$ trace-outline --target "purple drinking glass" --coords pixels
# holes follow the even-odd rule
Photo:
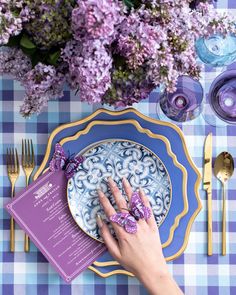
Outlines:
[[[159,98],[159,102],[157,106],[157,111],[158,115],[161,120],[165,120],[168,118],[176,122],[185,122],[194,119],[199,116],[202,110],[203,89],[199,81],[195,80],[188,76],[179,76],[176,86],[176,91],[173,93],[169,93],[165,90],[161,93]]]
[[[218,127],[224,126],[228,124],[236,125],[236,70],[227,70],[222,73],[215,79],[211,85],[207,99],[204,113],[204,117],[207,122],[212,125]]]

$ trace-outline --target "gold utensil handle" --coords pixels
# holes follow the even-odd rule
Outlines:
[[[211,191],[208,190],[207,192],[207,196],[208,212],[208,255],[211,256],[213,252],[212,237],[212,198]]]
[[[13,217],[11,215],[10,222],[10,251],[13,252],[15,251],[15,222]],[[11,191],[11,197],[13,200],[15,193],[15,181],[12,182]]]
[[[13,217],[11,217],[10,222],[10,251],[13,252],[14,252],[15,248],[15,223]]]
[[[25,232],[24,243],[24,250],[25,252],[29,252],[30,248],[30,241],[29,237]]]
[[[30,250],[30,241],[29,237],[25,232],[24,239],[24,250],[25,252],[29,252]],[[28,187],[30,178],[30,175],[28,174],[26,174],[26,187]]]
[[[223,200],[222,217],[222,255],[225,256],[226,254],[226,198],[225,193],[226,195],[225,188],[225,184],[223,184]]]

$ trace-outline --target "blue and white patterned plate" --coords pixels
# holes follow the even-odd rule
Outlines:
[[[141,145],[146,147],[159,157],[167,169],[171,180],[172,188],[172,202],[164,222],[160,225],[159,230],[161,242],[163,247],[170,244],[173,238],[174,232],[178,226],[181,219],[188,211],[188,204],[186,191],[187,175],[186,169],[177,161],[175,153],[171,149],[169,141],[165,137],[152,133],[150,130],[142,128],[138,122],[134,120],[123,120],[119,121],[93,121],[88,124],[85,129],[78,132],[72,136],[65,137],[60,142],[64,149],[68,154],[77,153],[82,153],[95,143],[106,141],[115,140],[134,141]]]
[[[188,244],[189,236],[191,231],[191,227],[197,215],[202,207],[198,190],[201,182],[201,177],[189,154],[183,134],[179,128],[170,123],[153,119],[144,115],[135,109],[130,108],[120,111],[112,111],[104,109],[100,109],[87,117],[77,121],[64,124],[56,128],[49,137],[47,149],[42,163],[34,176],[34,180],[47,168],[54,152],[54,145],[64,139],[65,137],[72,136],[76,133],[83,130],[90,123],[94,120],[102,120],[111,121],[132,119],[138,121],[142,127],[148,129],[156,134],[166,137],[170,141],[170,146],[175,153],[177,160],[186,168],[188,173],[187,184],[187,193],[189,205],[190,205],[187,214],[180,219],[179,224],[173,234],[173,241],[169,244],[166,243],[162,244],[164,257],[169,261],[178,258],[184,251]],[[104,278],[114,274],[124,274],[131,275],[131,273],[123,269],[113,258],[107,251],[89,268]],[[159,227],[160,237],[165,242],[167,237],[162,237],[168,232],[168,228],[164,226],[166,224],[171,212],[169,212],[165,222]],[[78,153],[78,143],[74,144],[71,141],[69,147],[70,154],[74,153]],[[82,145],[82,150],[85,146],[83,137],[79,144]],[[179,190],[175,188],[173,183],[172,183],[173,192]],[[98,137],[96,133],[91,135],[91,137]],[[171,207],[177,207],[179,203],[175,205],[173,203]],[[172,168],[168,170],[171,175]],[[174,197],[171,202],[174,203]],[[104,271],[100,271],[103,267]],[[176,173],[174,179],[177,177]],[[115,138],[113,136],[109,138]],[[99,141],[100,139],[95,140]]]
[[[135,142],[115,139],[117,140],[106,141],[95,144],[82,154],[86,159],[80,166],[77,173],[68,181],[68,186],[67,191],[69,208],[75,220],[82,230],[95,239],[102,241],[96,221],[97,212],[105,218],[105,215],[98,200],[97,189],[101,188],[102,190],[110,200],[114,207],[116,207],[115,202],[107,185],[107,178],[110,176],[115,180],[119,188],[122,190],[122,178],[126,177],[134,190],[138,190],[140,186],[144,189],[150,201],[157,224],[160,225],[164,220],[169,210],[171,202],[171,183],[169,175],[163,163],[155,154],[145,147]]]

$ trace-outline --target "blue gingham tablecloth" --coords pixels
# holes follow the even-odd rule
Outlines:
[[[24,91],[20,84],[5,76],[0,78],[0,154],[0,230],[0,295],[55,295],[59,294],[64,295],[111,295],[142,295],[148,293],[137,279],[121,275],[112,276],[106,279],[99,277],[89,270],[85,271],[74,280],[71,285],[65,284],[43,256],[31,242],[31,252],[26,254],[22,251],[24,242],[23,232],[17,227],[16,232],[16,250],[14,254],[9,252],[10,218],[2,206],[9,200],[10,192],[10,184],[7,176],[6,165],[6,147],[14,145],[21,152],[21,138],[33,138],[37,163],[39,165],[43,158],[48,137],[52,130],[62,123],[77,120],[90,114],[101,105],[92,106],[79,102],[77,97],[66,88],[64,97],[59,101],[51,101],[47,110],[37,117],[35,116],[27,120],[21,117],[18,111],[24,95]],[[185,253],[176,260],[168,263],[170,271],[179,285],[186,294],[193,295],[197,294],[204,295],[209,294],[236,295],[236,172],[228,185],[227,204],[227,256],[221,256],[221,196],[220,183],[213,177],[213,257],[207,257],[207,248],[206,199],[205,192],[201,190],[203,209],[197,217],[192,227],[189,242]],[[202,171],[203,149],[205,137],[209,132],[213,132],[213,157],[224,150],[231,152],[236,161],[236,127],[216,128],[207,125],[202,116],[182,126],[190,153],[199,169]],[[148,99],[134,106],[141,112],[157,119],[156,108],[156,95],[154,91]],[[223,70],[205,67],[201,80],[206,94],[212,81]],[[228,9],[236,14],[236,0],[218,0],[217,8],[222,9]],[[22,170],[17,185],[17,192],[25,186],[25,178]]]

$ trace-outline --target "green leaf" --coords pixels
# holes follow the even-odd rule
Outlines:
[[[34,48],[30,49],[22,47],[23,48],[21,48],[23,52],[31,58],[32,55],[36,53],[35,52],[37,51],[37,48]]]
[[[31,57],[32,66],[34,67],[34,66],[40,62],[44,63],[43,62],[43,59],[39,52],[37,50]]]
[[[113,54],[113,59],[114,67],[118,69],[119,69],[119,68],[123,70],[124,69],[126,68],[126,61],[125,57],[122,56],[118,54]]]
[[[22,37],[22,35],[20,34],[16,36],[11,36],[9,39],[8,44],[7,42],[6,46],[13,47],[18,46]]]
[[[58,60],[60,56],[60,50],[58,50],[50,54],[49,55],[47,60],[49,64],[54,65],[54,66],[57,65]]]
[[[19,16],[20,12],[19,14],[19,10],[12,10],[11,12],[15,18]]]
[[[132,8],[133,6],[132,0],[123,0],[124,3],[127,7]]]
[[[141,4],[142,2],[139,0],[123,0],[124,3],[129,9],[134,8],[138,8]]]
[[[30,39],[28,35],[24,34],[23,35],[20,41],[21,48],[22,47],[28,49],[35,49],[36,47],[36,46]]]

